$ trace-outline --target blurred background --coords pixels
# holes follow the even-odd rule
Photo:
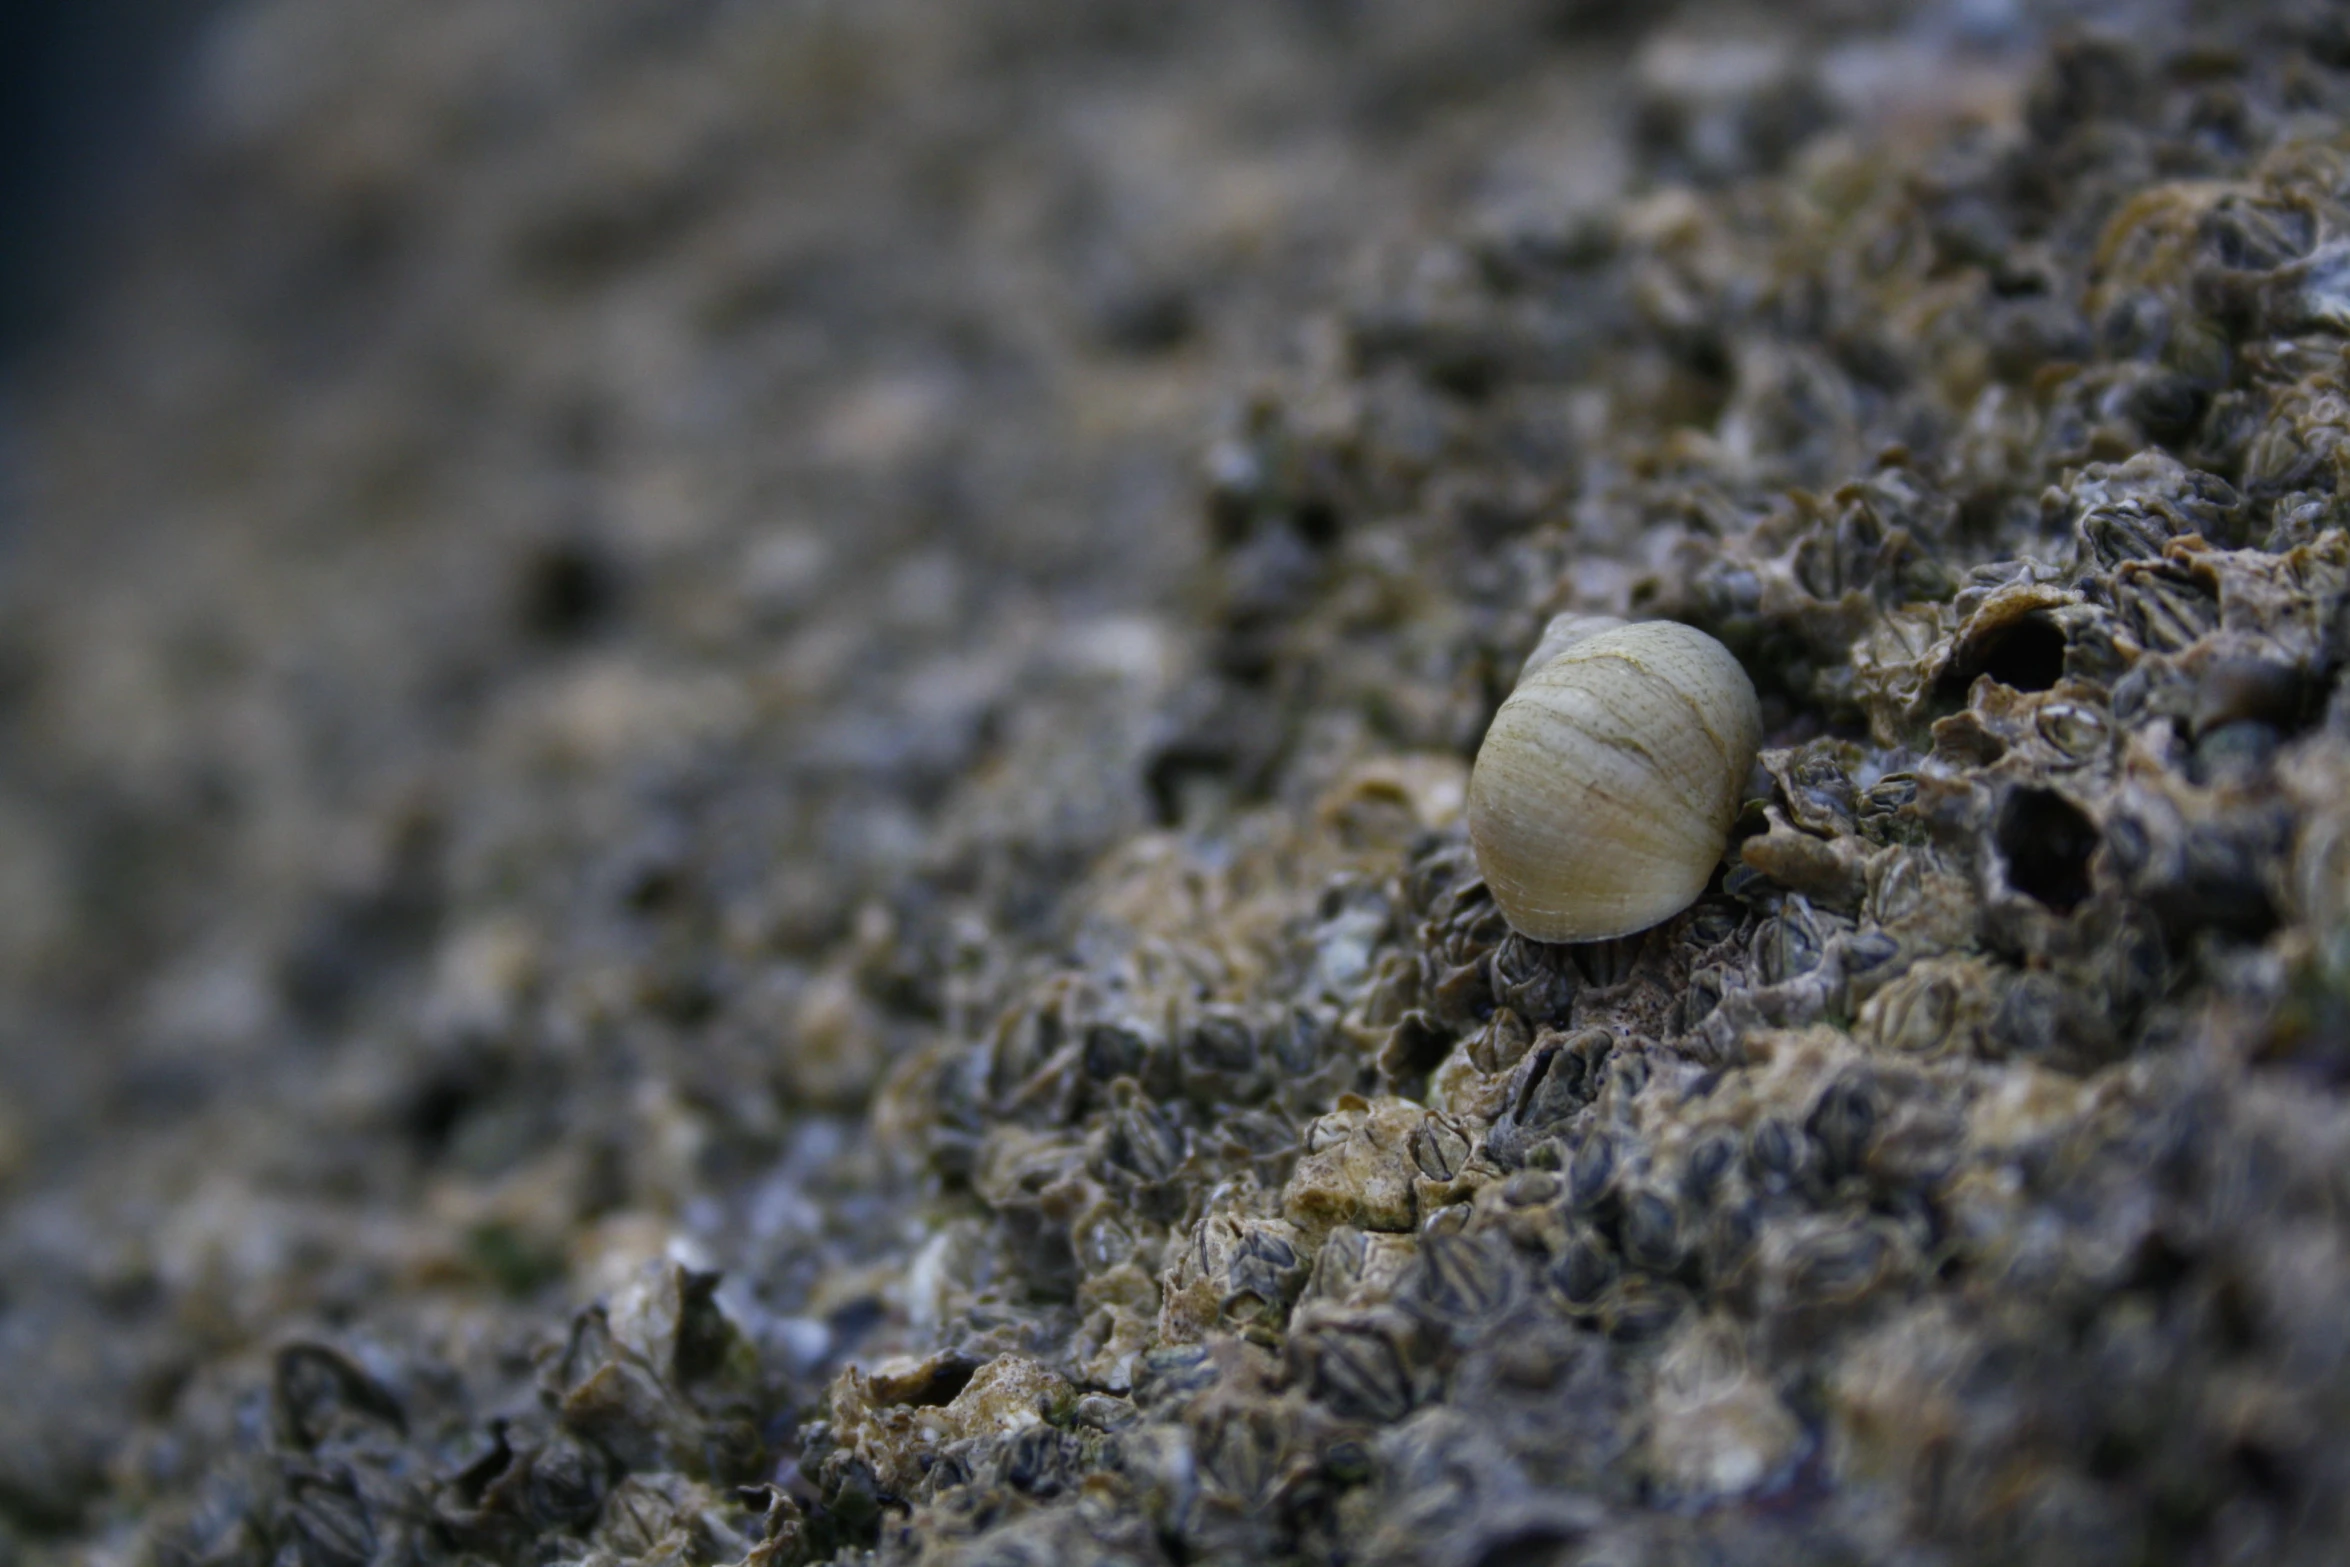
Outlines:
[[[145,177],[154,177],[176,91],[185,84],[190,48],[214,7],[203,0],[10,0],[0,7],[0,354],[10,353],[72,299],[72,279],[104,250],[110,219],[119,223]]]

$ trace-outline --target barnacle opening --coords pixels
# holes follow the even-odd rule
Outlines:
[[[2010,884],[2059,913],[2069,913],[2088,898],[2090,891],[2089,864],[2102,839],[2096,826],[2085,813],[2052,789],[2018,786],[2002,801],[1994,828],[1994,844],[2005,863]]]
[[[1977,677],[1987,675],[1996,682],[2023,693],[2051,690],[2063,676],[2067,641],[2064,631],[2045,615],[2030,612],[1962,644],[1935,683],[1935,694],[1939,705],[1952,708],[1964,702]]]
[[[1379,1066],[1403,1097],[1424,1098],[1428,1077],[1451,1055],[1453,1036],[1424,1011],[1409,1012],[1393,1029],[1379,1057]]]
[[[559,644],[582,640],[606,626],[619,613],[623,589],[619,568],[604,551],[585,539],[565,539],[548,543],[531,552],[521,564],[514,587],[514,614],[521,628],[535,640]]]

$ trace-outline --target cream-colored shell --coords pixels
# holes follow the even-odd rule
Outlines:
[[[1555,619],[1488,731],[1472,771],[1468,797],[1469,832],[1480,870],[1511,927],[1546,943],[1597,940],[1643,930],[1685,909],[1702,891],[1722,855],[1761,736],[1760,710],[1752,684],[1732,653],[1702,632],[1669,621],[1629,624],[1602,617],[1561,616]]]

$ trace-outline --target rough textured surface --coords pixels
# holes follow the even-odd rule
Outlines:
[[[1994,5],[1923,7],[1888,36],[1867,7],[1629,16],[1573,4],[797,5],[247,2],[212,39],[180,198],[19,401],[20,491],[0,631],[0,1560],[338,1567],[433,1561],[2182,1563],[2331,1562],[2350,1517],[2350,710],[2337,692],[2350,581],[2350,27],[2322,4],[2139,8],[2105,33]],[[1549,614],[1680,618],[1732,647],[1763,696],[1765,743],[1720,878],[1687,914],[1623,941],[1549,948],[1507,935],[1466,853],[1465,761]]]

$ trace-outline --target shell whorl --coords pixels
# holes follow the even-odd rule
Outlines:
[[[1624,623],[1600,617],[1562,616],[1554,619],[1487,733],[1470,779],[1468,806],[1470,836],[1480,869],[1506,919],[1524,936],[1550,942],[1598,940],[1646,929],[1694,902],[1721,856],[1761,736],[1759,705],[1747,674],[1723,645],[1696,629],[1669,622]]]

